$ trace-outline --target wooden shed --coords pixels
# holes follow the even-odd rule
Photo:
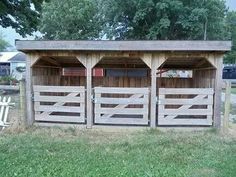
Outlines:
[[[231,41],[16,41],[16,46],[18,50],[27,54],[27,72],[26,77],[27,109],[27,118],[29,125],[35,122],[46,123],[57,123],[80,124],[89,128],[95,125],[105,125],[109,126],[113,125],[146,126],[154,127],[159,126],[211,126],[220,127],[221,123],[221,96],[222,66],[224,53],[231,50]]]

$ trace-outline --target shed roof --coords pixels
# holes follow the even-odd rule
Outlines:
[[[232,46],[231,41],[181,41],[167,40],[163,41],[157,40],[148,40],[140,41],[142,40],[128,41],[94,40],[76,40],[70,41],[62,40],[58,41],[30,40],[16,40],[16,48],[21,51],[28,52],[26,51],[45,50],[63,50],[68,51],[66,50],[83,51],[219,51],[223,52],[230,51]]]
[[[12,62],[25,62],[26,60],[26,54],[22,53],[23,52],[18,52],[17,54],[12,57],[7,61]]]
[[[9,63],[10,61],[9,60],[13,57],[19,53],[20,52],[0,52],[0,63]]]

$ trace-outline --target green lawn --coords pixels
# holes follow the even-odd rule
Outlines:
[[[236,139],[228,137],[222,137],[213,131],[191,133],[161,132],[152,130],[139,132],[125,132],[115,133],[87,131],[79,131],[75,129],[62,130],[58,128],[38,129],[30,130],[26,133],[12,134],[0,134],[0,176],[3,177],[7,176],[11,177],[15,176],[20,177],[32,177],[36,176],[40,177],[53,176],[57,177],[76,176],[100,176],[104,177],[123,176],[138,176],[142,177],[146,176],[167,177],[236,177]]]

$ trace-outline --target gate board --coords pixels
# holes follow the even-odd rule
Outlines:
[[[72,123],[85,123],[85,87],[81,86],[43,86],[35,85],[33,86],[34,96],[34,103],[35,117],[35,121],[57,122]]]
[[[213,107],[213,93],[214,93],[213,89],[203,88],[159,88],[158,115],[158,125],[212,125]]]
[[[100,124],[113,124],[134,125],[148,125],[149,89],[147,88],[129,88],[107,87],[95,87],[94,90],[95,97],[94,101],[95,107],[95,123]]]

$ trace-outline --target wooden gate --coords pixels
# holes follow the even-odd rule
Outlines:
[[[34,87],[33,85],[34,97],[35,122],[36,121],[61,122],[69,123],[85,123],[85,88],[82,86],[43,86],[35,85]]]
[[[203,88],[159,88],[158,115],[158,125],[212,125],[213,107],[213,89]]]
[[[95,123],[102,124],[113,124],[134,125],[148,125],[149,90],[148,88],[128,88],[106,87],[95,87],[94,90],[95,96],[94,100],[95,106]]]

